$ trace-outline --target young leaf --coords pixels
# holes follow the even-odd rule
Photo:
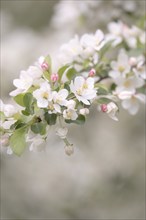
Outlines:
[[[85,123],[85,116],[81,115],[80,114],[76,120],[67,120],[66,118],[65,122],[68,123],[74,123],[80,125],[81,125]]]
[[[112,100],[107,98],[106,98],[102,97],[104,98],[100,98],[96,101],[100,104],[107,104],[111,102],[112,102]]]
[[[44,71],[43,74],[44,78],[48,80],[49,82],[51,78],[51,73],[47,71]]]
[[[23,100],[25,94],[18,94],[18,95],[14,97],[15,102],[21,106],[25,107],[23,106],[25,106]]]
[[[36,134],[44,135],[46,132],[46,124],[42,123],[44,122],[38,122],[40,123],[35,123],[32,125],[31,126],[31,130]]]
[[[56,123],[57,115],[55,114],[49,114],[47,111],[44,116],[45,116],[45,119],[49,125],[54,125]]]
[[[101,48],[100,53],[100,59],[102,59],[105,54],[109,49],[110,48],[112,43],[113,43],[113,40],[111,40],[108,42]]]
[[[21,127],[23,128],[20,128],[14,131],[14,132],[10,138],[10,146],[14,154],[18,155],[16,156],[21,156],[21,155],[24,151],[26,147],[25,134],[26,136],[27,128],[25,127]]]
[[[69,80],[73,79],[73,78],[76,74],[76,70],[73,68],[69,68],[67,71],[66,75]]]
[[[47,63],[49,68],[48,72],[51,73],[52,71],[52,63],[50,55],[47,55],[45,58],[45,62]]]
[[[33,103],[34,103],[34,99],[31,93],[26,93],[23,98],[23,102],[26,108],[25,111],[21,112],[25,115],[27,115],[31,114],[31,116],[34,112],[34,108]]]
[[[62,67],[58,70],[59,80],[57,81],[61,82],[62,77],[64,73],[67,69],[67,68],[70,66],[66,65]]]

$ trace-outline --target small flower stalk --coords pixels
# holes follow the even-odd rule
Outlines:
[[[54,127],[56,134],[65,144],[64,151],[69,156],[74,153],[74,146],[68,141],[67,136],[70,124],[82,125],[86,122],[86,118],[93,112],[89,108],[97,105],[97,109],[115,121],[118,121],[119,106],[128,111],[131,115],[135,115],[138,111],[141,104],[145,104],[146,100],[145,92],[146,80],[146,60],[144,48],[145,44],[145,31],[135,26],[129,27],[121,21],[117,22],[113,22],[108,25],[108,33],[106,34],[99,30],[92,34],[85,34],[79,38],[77,35],[67,43],[61,46],[58,57],[61,66],[54,72],[50,56],[40,57],[37,62],[32,65],[26,70],[21,71],[19,77],[12,82],[16,89],[9,93],[15,104],[6,104],[0,99],[0,134],[1,136],[0,141],[3,151],[9,154],[14,154],[18,156],[22,155],[27,147],[33,152],[40,151],[44,149],[50,127]],[[106,54],[114,50],[114,57],[110,57]],[[134,54],[133,51],[138,51],[137,55]]]

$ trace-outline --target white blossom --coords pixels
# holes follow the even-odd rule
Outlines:
[[[118,56],[118,57],[117,61],[112,61],[111,63],[112,71],[109,72],[109,76],[113,78],[118,78],[116,77],[124,76],[128,73],[129,73],[131,67],[129,63],[129,58],[127,54],[126,54],[124,50],[121,50]]]
[[[49,104],[50,101],[52,101],[52,93],[51,88],[49,83],[45,82],[41,84],[39,89],[38,89],[33,92],[33,96],[36,98],[38,107],[43,108],[47,108]]]
[[[10,117],[17,113],[19,111],[15,108],[17,107],[12,106],[14,105],[8,104],[4,104],[2,100],[0,98],[0,111],[3,112],[6,117]]]
[[[74,38],[69,41],[69,43],[63,44],[60,49],[61,53],[59,54],[59,58],[60,62],[64,64],[69,63],[73,62],[72,61],[80,59],[77,57],[81,54],[82,54],[83,49],[81,45],[80,44],[79,37],[76,35]]]
[[[139,106],[140,102],[142,103],[146,103],[146,96],[144,94],[132,92],[133,91],[124,91],[118,94],[119,99],[123,100],[122,101],[122,107],[127,110],[128,110],[128,111],[131,115],[135,115],[138,111],[139,110]]]
[[[65,109],[63,112],[63,117],[68,120],[76,120],[78,116],[79,115],[75,112],[78,110],[71,108],[67,108],[69,109]]]
[[[85,79],[81,76],[79,76],[75,78],[74,82],[72,81],[71,80],[70,88],[71,90],[75,95],[77,99],[87,105],[90,105],[89,99],[90,101],[93,100],[96,96],[96,91],[94,87],[94,79],[90,77],[86,79]]]
[[[118,121],[118,117],[117,119],[116,114],[118,110],[118,109],[117,105],[113,102],[111,102],[107,104],[103,104],[99,107],[101,107],[101,111],[108,114],[109,117],[116,121]]]
[[[85,34],[81,37],[80,41],[83,48],[87,49],[87,48],[94,51],[97,50],[97,51],[100,50],[103,45],[104,44],[101,44],[104,39],[104,35],[102,31],[101,30],[97,30],[95,34]]]
[[[117,105],[113,102],[111,102],[107,104],[107,112],[106,112],[109,116],[111,118],[116,121],[118,121],[118,117],[117,119],[116,114],[118,110],[118,109]]]
[[[116,77],[118,78],[114,79],[114,83],[115,82],[117,86],[116,88],[116,92],[118,93],[125,90],[128,91],[135,91],[136,88],[139,88],[144,85],[144,80],[141,78],[135,75],[125,78],[123,77]]]
[[[28,136],[27,134],[26,142],[31,143],[29,147],[29,150],[34,152],[43,151],[45,148],[44,137],[39,134],[35,135],[33,132],[29,131]]]

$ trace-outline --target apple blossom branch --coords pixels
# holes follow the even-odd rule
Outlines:
[[[104,34],[101,30],[97,30],[94,34],[85,34],[79,38],[77,35],[67,43],[61,46],[58,57],[60,64],[58,71],[54,73],[52,70],[51,56],[40,57],[37,62],[25,71],[21,71],[18,79],[14,79],[13,83],[16,89],[9,94],[17,105],[4,104],[0,99],[1,108],[0,112],[1,116],[0,127],[2,149],[9,154],[13,153],[19,156],[23,153],[29,144],[30,151],[43,150],[50,127],[54,126],[57,135],[62,139],[65,144],[65,153],[70,156],[74,151],[73,146],[67,138],[68,128],[68,124],[74,123],[80,125],[85,123],[87,117],[90,112],[90,106],[95,104],[100,112],[104,113],[114,120],[118,121],[117,115],[119,110],[118,103],[131,114],[134,115],[138,112],[140,103],[145,103],[145,87],[146,83],[145,54],[144,45],[145,47],[145,31],[135,26],[129,27],[120,21],[118,22],[113,22],[108,25],[108,33]],[[116,50],[115,56],[106,56]]]

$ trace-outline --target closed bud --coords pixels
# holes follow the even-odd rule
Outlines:
[[[8,147],[9,145],[9,135],[8,134],[4,134],[1,138],[0,140],[0,144],[4,147]]]
[[[59,77],[60,76],[56,73],[53,73],[51,76],[51,81],[54,82],[58,81]]]
[[[82,108],[84,109],[80,109],[80,111],[79,111],[81,115],[85,115],[84,116],[89,114],[89,109],[87,108]]]
[[[63,148],[65,149],[65,153],[69,156],[73,154],[74,152],[74,150],[73,145],[67,145]]]
[[[95,69],[91,69],[89,73],[89,77],[93,77],[95,74],[96,73]]]
[[[131,67],[133,67],[137,65],[137,61],[135,57],[131,57],[129,60],[129,63]]]
[[[103,112],[107,112],[108,109],[106,104],[102,104],[101,107],[101,111]]]
[[[41,68],[45,71],[49,69],[49,65],[45,62],[44,61],[41,65]]]

